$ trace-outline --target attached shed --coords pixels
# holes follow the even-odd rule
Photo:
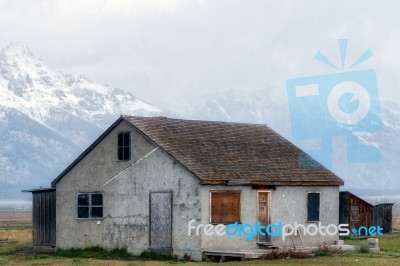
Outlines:
[[[25,190],[22,192],[32,192],[32,205],[33,203],[32,214],[33,229],[32,231],[33,245],[36,247],[56,247],[56,192],[55,188],[43,188],[45,189]]]
[[[368,227],[372,225],[372,215],[374,207],[373,205],[355,195],[348,191],[341,191],[339,197],[339,224],[349,224],[350,230],[353,228],[359,228],[360,226],[364,226]]]
[[[393,203],[386,203],[382,204],[379,204],[373,207],[373,215],[372,224],[376,226],[378,226],[378,225],[383,228],[383,232],[384,234],[391,233],[393,228],[392,225],[392,209]]]

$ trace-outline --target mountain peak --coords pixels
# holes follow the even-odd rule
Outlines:
[[[15,56],[24,56],[33,57],[33,54],[26,43],[21,41],[20,41],[9,44],[7,47],[2,50],[3,53]]]

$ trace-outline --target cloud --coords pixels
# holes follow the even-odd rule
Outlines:
[[[400,66],[398,62],[398,27],[400,19],[396,11],[397,2],[375,2],[355,1],[340,4],[336,1],[266,1],[214,0],[192,1],[188,0],[94,1],[61,0],[57,1],[31,0],[0,1],[0,46],[5,47],[8,43],[20,40],[27,42],[36,56],[40,57],[51,67],[67,72],[83,74],[94,80],[127,90],[148,101],[156,103],[161,99],[177,97],[184,91],[209,92],[229,89],[252,90],[275,88],[283,94],[286,79],[301,76],[328,73],[332,71],[312,58],[319,49],[333,60],[340,60],[337,45],[337,38],[349,38],[348,59],[353,59],[369,47],[375,55],[360,68],[377,68],[379,84],[383,96],[387,98],[400,98],[393,84],[398,84],[395,78]]]

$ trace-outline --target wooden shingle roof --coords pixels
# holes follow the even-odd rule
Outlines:
[[[193,173],[205,184],[218,184],[287,185],[343,185],[344,181],[305,154],[296,146],[265,125],[204,121],[173,119],[162,117],[145,117],[123,116],[122,119],[129,122]],[[304,159],[299,161],[299,156]]]

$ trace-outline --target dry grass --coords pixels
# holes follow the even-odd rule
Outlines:
[[[400,217],[396,217],[392,219],[393,223],[393,229],[398,230],[400,230]]]
[[[29,213],[0,213],[0,240],[6,239],[10,241],[14,241],[26,243],[32,241],[32,215]]]
[[[0,240],[3,239],[8,239],[9,241],[26,242],[32,241],[32,232],[29,230],[3,230],[5,231],[0,231]]]
[[[0,243],[0,258],[4,255],[8,255],[13,254],[17,251],[23,248],[32,247],[32,234],[31,230],[4,230],[0,231],[0,239],[7,239],[10,241],[15,241],[17,242],[5,243]]]
[[[29,213],[0,213],[0,239],[8,239],[9,241],[28,242],[32,241],[32,215]]]
[[[22,248],[31,247],[32,245],[32,219],[30,213],[0,213],[0,239],[6,239],[9,241],[17,241],[14,243],[0,243],[0,264],[3,264],[2,260],[4,260],[4,255],[9,255],[14,253]]]
[[[32,227],[32,217],[31,213],[0,213],[0,230],[19,229],[31,229]]]

